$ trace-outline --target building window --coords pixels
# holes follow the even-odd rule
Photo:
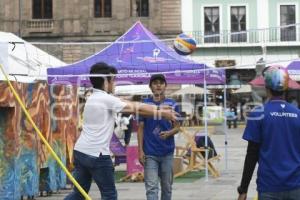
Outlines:
[[[32,4],[33,11],[33,19],[52,19],[52,0],[34,0],[32,1],[33,5]]]
[[[280,26],[285,26],[293,24],[295,24],[296,20],[295,5],[281,5],[280,8]],[[295,26],[291,26],[289,27],[282,27],[280,31],[280,37],[281,41],[295,41],[296,39],[296,28]]]
[[[246,42],[247,40],[247,33],[236,33],[246,31],[246,7],[244,6],[234,6],[232,7],[231,8],[231,42]]]
[[[112,15],[112,5],[111,0],[94,0],[94,16],[97,17],[111,17]]]
[[[136,17],[148,17],[149,15],[149,0],[131,0],[131,16]]]
[[[219,37],[220,29],[220,24],[219,7],[205,7],[204,10],[204,32],[205,37],[204,40],[205,43],[216,43],[220,42],[220,35]],[[208,37],[206,36],[211,36],[209,35],[216,35],[214,36]]]

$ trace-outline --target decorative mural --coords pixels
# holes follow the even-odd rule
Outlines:
[[[44,145],[16,101],[9,88],[5,82],[0,82],[0,89],[1,93],[0,98],[0,199],[14,200],[18,200],[23,196],[31,198],[45,191],[49,193],[66,187],[66,176]],[[64,86],[54,86],[49,87],[45,82],[29,83],[19,83],[13,82],[14,87],[20,96],[33,120],[39,128],[60,159],[66,164],[69,169],[72,167],[73,148],[78,135],[77,125],[78,123],[78,107],[77,88]]]

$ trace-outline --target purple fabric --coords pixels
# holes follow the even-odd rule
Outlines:
[[[147,84],[151,75],[150,73],[175,72],[166,74],[167,83],[174,83],[199,84],[203,84],[204,74],[203,68],[208,68],[205,64],[200,64],[179,55],[171,48],[161,41],[149,31],[139,22],[137,22],[122,36],[114,43],[110,45],[101,51],[90,57],[81,61],[66,66],[55,68],[48,68],[48,83],[53,84],[70,83],[85,86],[90,86],[89,77],[54,77],[51,75],[88,75],[92,65],[98,62],[104,62],[117,68],[118,72],[117,80],[119,85],[132,84]],[[207,84],[224,84],[225,76],[224,70],[211,69],[213,70],[206,71],[206,80]],[[178,72],[183,70],[189,71],[188,73]],[[131,42],[129,43],[117,43],[119,42]],[[146,73],[142,75],[137,73]]]
[[[122,144],[115,134],[114,132],[113,135],[111,139],[110,145],[110,149],[113,154],[118,156],[119,155],[126,155],[126,149]]]
[[[115,158],[114,163],[116,165],[123,164],[121,163],[126,163],[127,159],[126,158],[126,149],[122,144],[115,134],[114,132],[110,143],[110,149],[112,153],[113,153]]]

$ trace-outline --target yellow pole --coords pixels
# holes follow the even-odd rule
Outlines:
[[[87,200],[91,200],[91,198],[89,196],[78,183],[68,170],[64,165],[52,148],[43,135],[32,119],[25,106],[9,80],[7,75],[4,70],[2,65],[0,63],[0,68],[13,94],[20,105],[30,123],[31,123],[33,127],[38,134],[39,136],[50,152],[51,154],[58,163],[63,170],[71,181],[79,191],[84,197]]]

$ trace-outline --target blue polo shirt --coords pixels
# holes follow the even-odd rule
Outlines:
[[[151,117],[139,117],[139,121],[144,123],[144,136],[143,143],[144,151],[145,155],[159,156],[163,156],[174,153],[173,152],[175,147],[174,136],[172,136],[164,140],[159,137],[160,132],[165,131],[171,130],[172,128],[172,123],[169,121],[164,119],[160,119],[158,120]],[[172,99],[167,98],[162,102],[155,102],[152,97],[144,100],[143,102],[149,104],[160,106],[165,105],[171,106],[175,111],[179,113],[179,108],[175,101]]]
[[[249,115],[247,120],[247,125],[244,132],[243,139],[255,142],[260,144],[257,178],[257,190],[260,192],[279,192],[291,190],[298,188],[300,188],[300,111],[292,105],[282,100],[271,100],[260,107],[255,108]]]

